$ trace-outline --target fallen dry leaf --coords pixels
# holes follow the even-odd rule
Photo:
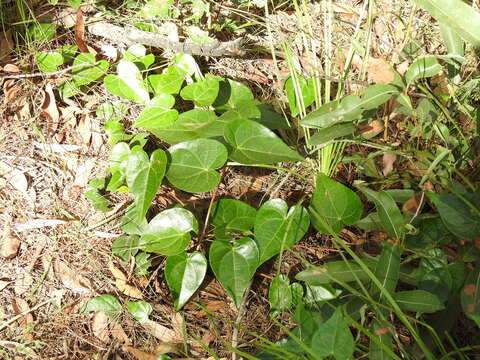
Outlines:
[[[383,168],[382,172],[384,176],[386,176],[391,173],[394,169],[394,162],[396,161],[397,157],[397,155],[396,154],[392,154],[386,153],[385,155],[384,153],[382,160],[383,164]]]
[[[408,213],[415,214],[417,211],[420,205],[420,197],[417,195],[415,195],[404,203],[402,207],[402,211]]]
[[[110,341],[109,319],[108,316],[102,311],[97,311],[94,316],[92,320],[92,326],[91,324],[93,334],[100,340],[105,343],[111,342]]]
[[[77,126],[77,130],[80,136],[83,145],[87,146],[91,143],[90,142],[92,135],[92,122],[90,116],[86,113],[82,113],[79,122]]]
[[[58,13],[58,14],[54,20],[55,24],[63,26],[67,28],[72,27],[76,24],[76,10],[71,7],[66,7]]]
[[[16,189],[24,194],[28,188],[28,181],[24,173],[19,170],[14,168],[6,162],[0,161],[0,175],[11,185]]]
[[[68,144],[45,144],[37,142],[33,142],[33,145],[38,149],[47,153],[58,153],[75,152],[82,149],[82,147],[78,145]]]
[[[371,121],[366,124],[359,125],[358,128],[360,134],[365,135],[374,135],[379,133],[384,130],[383,122],[382,122],[378,120],[373,120],[375,121]]]
[[[379,58],[370,58],[368,62],[368,67],[367,72],[369,81],[375,83],[379,83],[386,84],[391,83],[394,79],[394,74],[392,66],[383,59]]]
[[[15,224],[14,226],[16,231],[18,232],[22,232],[30,230],[36,229],[61,225],[69,223],[67,221],[59,219],[34,219],[32,220],[25,222],[27,223]]]
[[[157,355],[152,354],[135,348],[130,346],[123,346],[122,348],[125,352],[129,353],[134,356],[137,360],[155,360],[157,359]]]
[[[53,262],[53,268],[56,276],[63,284],[67,288],[77,293],[83,294],[87,294],[91,293],[92,286],[90,280],[85,277],[78,272],[71,269],[67,264],[60,260],[56,259]]]
[[[132,345],[132,342],[120,324],[113,321],[110,325],[110,330],[112,337],[116,338],[120,343],[127,345]]]
[[[196,317],[197,317],[201,318],[206,316],[208,311],[209,312],[216,312],[224,308],[228,307],[228,304],[223,301],[215,301],[217,300],[209,302],[206,306],[206,310],[201,310],[197,312]]]
[[[398,73],[402,76],[404,76],[404,75],[408,69],[410,65],[409,61],[408,60],[399,64],[396,69]]]
[[[3,67],[3,71],[7,73],[20,73],[20,71],[19,67],[13,64],[7,64]]]
[[[18,253],[21,243],[20,239],[12,234],[8,231],[5,234],[2,244],[0,252],[0,255],[4,258],[10,260],[8,259],[13,259]]]
[[[122,271],[114,266],[113,263],[109,263],[109,269],[115,279],[115,284],[118,289],[123,293],[128,296],[138,299],[143,299],[142,292],[137,288],[127,283],[128,279]]]
[[[42,110],[41,115],[49,121],[48,131],[51,136],[56,132],[58,128],[60,115],[55,100],[55,98],[52,87],[49,82],[45,87],[44,95],[44,99],[41,108]]]
[[[86,53],[90,52],[85,42],[84,37],[85,30],[83,13],[81,8],[78,8],[76,14],[75,35],[75,42],[81,52]]]
[[[14,100],[16,99],[17,95],[22,89],[19,87],[10,87],[4,94],[4,105],[6,105],[10,103]]]
[[[13,283],[13,281],[0,280],[0,291],[1,291],[6,288],[9,284]]]
[[[91,174],[97,160],[92,158],[85,161],[82,165],[77,168],[74,181],[73,186],[79,188],[84,188],[88,183]]]
[[[151,320],[148,320],[141,323],[147,331],[153,336],[163,342],[172,344],[173,343],[182,343],[183,339],[178,336],[177,332]]]
[[[31,331],[33,323],[33,315],[29,312],[30,308],[28,304],[24,299],[20,298],[15,298],[17,299],[12,300],[12,307],[14,311],[17,315],[26,312],[26,314],[18,319],[19,324],[24,330],[24,334],[23,336],[25,340],[33,340],[33,335]]]
[[[23,275],[19,275],[17,279],[15,281],[14,287],[14,291],[16,295],[20,296],[30,291],[33,284],[34,284],[34,280],[32,276],[28,273],[24,273]]]

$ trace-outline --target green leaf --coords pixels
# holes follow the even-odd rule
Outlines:
[[[349,328],[348,324],[344,319],[340,308],[337,308],[332,316],[325,323],[321,324],[315,333],[312,338],[312,350],[316,355],[324,357],[331,355],[337,360],[347,360],[353,356],[354,347],[354,340]]]
[[[219,81],[216,79],[203,79],[191,84],[184,87],[180,93],[180,96],[184,99],[193,101],[196,106],[201,107],[205,107],[210,105],[214,102],[217,97],[219,89]]]
[[[146,251],[157,253],[169,256],[179,254],[187,248],[191,238],[191,232],[198,233],[198,225],[197,221],[191,212],[182,208],[171,208],[163,211],[157,215],[149,222],[147,227],[143,231],[140,240],[139,246]]]
[[[382,245],[383,249],[378,261],[375,271],[375,275],[381,284],[381,289],[374,285],[375,298],[382,303],[383,294],[381,290],[384,289],[391,295],[394,293],[400,274],[400,249],[398,245],[395,245],[388,242],[383,242]]]
[[[111,250],[113,255],[119,256],[121,258],[126,261],[130,261],[131,256],[135,256],[139,249],[139,237],[134,235],[131,236],[127,235],[123,235],[116,239],[112,244]]]
[[[290,286],[290,281],[287,276],[281,274],[273,278],[270,284],[268,297],[271,311],[277,311],[281,312],[290,309],[292,305],[292,290]]]
[[[118,63],[117,69],[118,75],[107,75],[104,79],[104,85],[109,92],[125,99],[145,104],[149,102],[150,98],[146,87],[144,83],[139,68],[133,63],[128,61],[122,60]]]
[[[470,318],[476,322],[478,327],[480,324],[480,267],[476,266],[468,275],[462,290],[461,295],[461,301],[463,310],[466,316]]]
[[[245,164],[273,164],[279,162],[287,162],[302,161],[303,159],[297,152],[291,149],[279,138],[270,130],[257,122],[249,120],[237,120],[228,124],[225,130],[224,136],[226,140],[233,148],[230,158],[238,162]]]
[[[239,82],[234,81],[229,79],[223,79],[219,84],[219,89],[218,96],[213,105],[216,109],[222,111],[233,110],[237,110],[242,108],[247,104],[254,102],[254,97],[252,93],[248,87]]]
[[[97,296],[89,300],[84,306],[81,311],[83,313],[89,313],[93,311],[103,311],[110,319],[115,321],[121,313],[121,305],[117,298],[111,295],[107,294],[102,294],[104,295]]]
[[[310,144],[314,146],[323,144],[335,139],[342,137],[345,137],[351,135],[355,132],[355,127],[353,123],[346,123],[344,124],[336,124],[326,128],[319,129],[310,139]]]
[[[341,282],[345,282],[369,280],[369,276],[364,271],[358,264],[352,261],[333,261],[319,267],[314,267],[301,272],[296,275],[296,279],[312,284],[327,284],[338,281]]]
[[[139,13],[139,15],[145,18],[150,19],[157,17],[166,17],[168,14],[170,8],[173,4],[173,0],[149,0],[143,7]]]
[[[76,86],[84,85],[96,80],[106,74],[109,67],[108,61],[104,60],[96,61],[95,56],[89,53],[82,53],[77,56],[73,62],[73,66],[80,66],[77,68],[72,69],[72,79]],[[85,67],[80,65],[85,64]]]
[[[165,152],[160,149],[155,150],[148,159],[147,154],[141,149],[134,149],[128,158],[126,169],[126,181],[131,193],[135,196],[135,205],[137,208],[138,221],[144,218],[153,200],[165,174],[167,163],[167,158]]]
[[[399,94],[398,93],[398,89],[394,86],[385,84],[375,84],[366,88],[362,98],[361,106],[364,110],[368,110],[375,109],[386,102],[395,95]]]
[[[54,72],[58,70],[58,66],[62,65],[64,63],[64,59],[61,53],[56,51],[52,51],[48,52],[41,52],[36,54],[35,57],[37,65],[40,71],[46,73],[50,72]]]
[[[217,117],[213,111],[204,109],[194,109],[184,112],[179,115],[177,120],[170,125],[159,128],[149,129],[153,134],[160,139],[168,143],[173,144],[181,142],[200,138],[219,137],[223,135],[225,124],[221,117]]]
[[[394,238],[401,239],[404,233],[405,220],[391,195],[384,191],[377,192],[365,187],[361,187],[358,189],[365,194],[369,200],[374,202],[376,206],[378,214],[384,228],[389,236]]]
[[[123,119],[128,109],[126,105],[122,103],[118,102],[107,102],[102,104],[97,108],[96,112],[96,116],[104,123],[104,127],[105,131],[108,135],[108,145],[112,146],[122,141],[126,141],[130,139],[131,135],[126,135],[124,126],[121,122]]]
[[[181,70],[174,66],[169,66],[166,72],[167,73],[150,75],[147,77],[147,81],[150,87],[156,95],[165,94],[178,94],[185,79],[185,73]]]
[[[200,252],[196,252],[189,254],[182,252],[180,254],[168,257],[164,268],[166,280],[174,298],[174,306],[176,311],[179,311],[187,302],[199,287],[203,281],[207,268],[207,261],[204,255]]]
[[[437,296],[423,290],[409,290],[407,291],[403,291],[393,294],[394,299],[402,310],[418,312],[425,313],[432,313],[440,310],[444,308],[443,304]]]
[[[305,108],[312,104],[315,100],[315,96],[314,83],[315,79],[313,78],[306,80],[297,74],[296,79],[299,86],[299,92],[298,97],[301,97],[303,103],[303,107]],[[292,76],[287,78],[285,85],[285,89],[292,117],[298,116],[299,112],[299,104],[297,104],[297,100],[296,93]]]
[[[255,242],[251,239],[246,237],[235,241],[234,245],[226,241],[218,240],[213,241],[209,251],[209,259],[210,265],[216,277],[226,291],[233,300],[237,308],[239,308],[243,298],[245,291],[257,268],[259,263],[259,251]]]
[[[306,285],[306,293],[303,299],[303,303],[311,307],[318,306],[327,301],[332,300],[336,298],[340,295],[342,291],[338,289],[333,288],[330,284],[324,284],[320,285]]]
[[[219,184],[221,179],[219,173],[214,170],[224,165],[227,159],[227,150],[224,145],[215,140],[209,139],[198,139],[179,143],[169,148],[168,151],[171,157],[171,163],[167,173],[167,178],[175,187],[188,192],[206,192],[211,190]]]
[[[363,211],[363,207],[360,198],[350,189],[340,183],[333,180],[323,173],[318,173],[316,187],[309,209],[309,211],[312,223],[317,230],[326,234],[335,234],[339,232],[347,225],[352,225],[360,219]]]
[[[44,23],[36,23],[29,28],[28,33],[33,42],[40,43],[46,42],[54,38],[56,33],[56,27],[54,24]]]
[[[414,0],[414,2],[432,15],[441,25],[447,25],[457,32],[463,39],[469,42],[476,47],[480,47],[480,28],[471,25],[480,23],[480,13],[475,8],[460,0]]]
[[[199,27],[193,25],[191,26],[187,26],[186,28],[186,32],[189,38],[195,43],[202,45],[210,45],[214,43],[215,43],[215,39],[211,38],[208,33],[209,32],[200,29]]]
[[[97,210],[104,212],[110,211],[111,202],[99,192],[102,191],[106,188],[107,184],[107,178],[93,178],[89,183],[89,189],[83,194],[86,198],[92,201],[92,206]]]
[[[310,223],[309,217],[307,211],[301,206],[296,205],[288,209],[287,203],[281,199],[273,199],[264,203],[258,211],[255,219],[254,230],[255,238],[259,251],[261,264],[276,255],[288,249],[299,241],[305,234],[309,227]]]
[[[148,69],[155,61],[155,56],[152,54],[146,54],[146,49],[144,45],[139,44],[135,44],[130,46],[127,50],[123,56],[123,60],[132,62],[144,70]]]
[[[149,269],[152,265],[152,263],[150,259],[150,254],[149,254],[145,252],[139,252],[135,257],[135,267],[134,274],[138,276],[145,276],[149,274],[148,268]]]
[[[260,110],[260,117],[253,117],[252,119],[256,121],[265,126],[271,130],[284,129],[289,129],[290,125],[284,116],[280,114],[273,109],[272,105],[268,104],[259,104],[255,106]]]
[[[81,93],[82,93],[82,91],[79,86],[76,85],[73,81],[67,80],[65,82],[60,85],[58,89],[60,97],[63,100],[72,97]]]
[[[131,302],[133,301],[126,301],[125,304],[128,310],[132,315],[135,319],[141,323],[145,322],[149,320],[148,318],[151,313],[152,313],[153,309],[150,303],[143,301]]]
[[[129,207],[128,207],[124,216],[121,221],[121,228],[126,234],[135,235],[141,235],[145,230],[149,226],[145,218],[138,221],[138,208],[133,204]]]
[[[151,99],[139,115],[134,124],[135,127],[154,128],[171,125],[178,117],[178,111],[170,108],[175,104],[175,99],[172,95],[166,94],[160,94]]]
[[[431,77],[435,75],[441,71],[442,67],[434,56],[426,56],[418,58],[411,64],[409,68],[405,74],[405,79],[408,85],[409,84],[416,80]]]
[[[79,8],[83,1],[84,0],[67,0],[67,2],[72,8],[77,9]]]
[[[253,228],[256,214],[256,210],[246,203],[239,200],[231,199],[220,199],[213,204],[211,212],[211,221],[215,228],[214,231],[216,238],[224,238],[227,233],[234,232],[242,233],[248,231]]]
[[[480,236],[480,195],[477,193],[465,193],[459,195],[463,198],[453,194],[429,194],[429,197],[437,208],[441,218],[447,229],[459,238],[474,239]]]
[[[175,67],[179,70],[184,72],[183,73],[187,76],[191,76],[195,74],[197,75],[201,74],[199,67],[195,60],[191,55],[183,53],[179,53],[174,56]]]
[[[372,333],[375,334],[377,340],[379,340],[386,348],[391,349],[392,347],[392,338],[390,333],[388,327],[381,325],[379,321],[375,319],[372,323]],[[372,339],[370,339],[368,359],[373,360],[389,360],[393,358],[384,350],[386,349],[382,347]]]

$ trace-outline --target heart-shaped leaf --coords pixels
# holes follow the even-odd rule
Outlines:
[[[239,308],[243,298],[245,291],[259,264],[259,251],[255,242],[249,238],[243,238],[235,241],[234,245],[227,241],[219,240],[213,241],[209,251],[209,259],[210,265],[216,277],[233,300],[238,309]]]
[[[146,87],[144,83],[139,69],[134,63],[127,61],[121,60],[118,65],[117,69],[118,75],[107,75],[104,79],[104,85],[109,92],[125,99],[145,104],[149,102],[150,98]]]
[[[80,66],[77,68],[72,69],[72,78],[76,86],[84,85],[96,80],[106,74],[109,67],[108,61],[104,60],[96,61],[95,56],[89,53],[82,53],[77,56],[73,62],[73,66]],[[85,67],[80,65],[85,64]]]
[[[245,106],[245,104],[249,103],[254,101],[254,97],[252,93],[248,87],[239,82],[234,81],[229,79],[223,79],[219,84],[219,89],[218,96],[213,105],[217,110],[224,111],[238,109]]]
[[[292,289],[290,285],[290,281],[288,277],[282,274],[272,279],[269,289],[269,300],[271,311],[284,311],[289,309],[292,305]]]
[[[236,120],[229,123],[225,129],[224,136],[226,140],[233,148],[230,158],[244,164],[273,164],[279,162],[287,162],[302,161],[303,159],[297,152],[291,149],[279,138],[270,130],[257,122],[249,120]]]
[[[139,237],[134,235],[130,236],[124,235],[116,239],[112,244],[112,249],[111,247],[112,254],[118,256],[124,260],[129,261],[131,256],[135,256],[139,249]]]
[[[316,267],[302,271],[296,275],[296,279],[304,281],[311,284],[328,284],[336,281],[345,282],[369,280],[369,276],[358,264],[353,261],[333,261],[319,267]]]
[[[147,77],[147,81],[154,93],[158,95],[163,94],[178,94],[185,79],[185,73],[176,67],[174,66],[169,66],[166,72],[167,73],[150,75]]]
[[[394,294],[393,295],[394,300],[396,301],[399,307],[403,310],[426,313],[432,313],[440,310],[444,308],[443,304],[437,296],[426,291],[422,290],[410,290],[406,291],[401,291]]]
[[[189,192],[206,192],[211,190],[219,184],[220,180],[220,174],[214,170],[224,165],[227,159],[227,150],[224,145],[215,140],[209,139],[198,139],[179,143],[169,148],[168,151],[171,156],[171,163],[167,173],[167,178],[173,185],[182,190]]]
[[[405,220],[391,195],[384,191],[377,192],[365,187],[361,187],[360,189],[367,197],[371,201],[375,203],[379,217],[385,230],[389,236],[399,239],[401,239],[404,233]]]
[[[165,174],[167,163],[167,158],[165,152],[160,149],[155,150],[151,155],[149,160],[146,153],[141,149],[135,148],[128,158],[126,169],[126,181],[130,190],[135,197],[135,205],[137,208],[138,222],[144,218],[161,183]]]
[[[191,237],[191,232],[198,233],[198,224],[196,219],[191,212],[182,208],[173,208],[162,211],[151,220],[143,231],[138,245],[148,252],[153,252],[169,256],[178,254],[184,250],[189,244]]]
[[[339,232],[347,225],[352,225],[361,218],[363,208],[362,203],[359,197],[352,190],[341,184],[331,179],[324,174],[320,173],[317,177],[316,187],[309,209],[312,223],[317,230],[326,234],[335,234]]]
[[[152,54],[146,54],[146,49],[144,45],[139,44],[135,44],[130,46],[123,56],[123,60],[133,62],[143,70],[147,69],[153,64],[155,60],[155,56]]]
[[[83,313],[89,313],[93,311],[103,311],[110,319],[114,320],[118,319],[118,318],[121,313],[121,305],[117,298],[111,295],[107,294],[102,294],[104,295],[97,296],[89,300],[84,306],[81,311]]]
[[[441,71],[442,67],[434,56],[427,56],[418,58],[411,64],[409,68],[405,74],[405,79],[408,84],[416,80],[431,77],[435,75]]]
[[[58,70],[58,66],[62,65],[64,62],[64,58],[60,52],[54,51],[48,52],[41,52],[36,54],[35,57],[38,68],[43,72],[47,73],[48,72],[54,72]]]
[[[181,142],[200,138],[217,137],[222,136],[224,131],[225,122],[212,111],[203,109],[194,109],[181,113],[176,120],[170,125],[159,128],[151,129],[151,132],[160,139],[168,143],[173,144]]]
[[[308,213],[302,206],[295,205],[289,209],[287,203],[281,199],[272,199],[263,204],[257,213],[255,220],[254,228],[255,240],[258,246],[260,254],[260,264],[261,264],[274,256],[288,249],[300,240],[305,234],[310,224]]]
[[[219,89],[219,81],[216,79],[203,79],[191,84],[184,87],[180,93],[181,97],[186,100],[190,100],[194,102],[196,106],[203,107],[211,105],[217,97]]]
[[[170,125],[177,119],[178,115],[178,111],[170,108],[175,104],[175,100],[173,96],[168,94],[161,94],[153,97],[140,114],[136,120],[134,126],[138,127],[151,128],[156,128]]]
[[[153,309],[153,307],[148,303],[144,301],[139,301],[135,302],[127,301],[125,304],[128,310],[132,315],[135,319],[141,323],[145,322],[149,320],[148,318],[151,313],[152,313]]]
[[[207,261],[205,257],[202,253],[196,252],[189,254],[182,252],[180,254],[168,257],[165,266],[165,278],[174,298],[174,306],[176,311],[179,311],[186,303],[199,287],[203,281],[207,268]]]
[[[216,238],[225,238],[226,234],[230,232],[235,232],[242,233],[248,231],[253,228],[255,219],[256,211],[254,208],[244,202],[233,199],[223,199],[216,201],[212,207],[211,214],[211,221],[215,228],[215,234]]]

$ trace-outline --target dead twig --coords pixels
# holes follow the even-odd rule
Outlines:
[[[1,331],[17,320],[31,312],[32,312],[49,303],[55,300],[56,299],[49,299],[27,310],[23,311],[23,312],[0,324],[0,331]]]

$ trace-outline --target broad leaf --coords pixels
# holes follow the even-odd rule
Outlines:
[[[260,264],[261,264],[278,254],[288,249],[299,241],[305,234],[309,227],[310,223],[309,217],[307,211],[301,206],[296,205],[288,209],[287,203],[281,199],[272,199],[263,204],[257,213],[254,226],[255,241],[258,247],[260,255]]]
[[[48,23],[39,23],[37,22],[28,28],[28,34],[33,42],[37,43],[41,43],[46,42],[54,38],[56,33],[56,25]]]
[[[443,304],[438,297],[426,291],[422,290],[409,290],[407,291],[403,291],[393,294],[394,299],[402,310],[412,311],[416,312],[427,313],[432,313],[440,310],[444,308]]]
[[[242,233],[248,231],[253,228],[256,214],[256,210],[245,202],[233,199],[220,199],[213,204],[211,212],[211,221],[215,228],[214,230],[216,238],[224,238],[227,233],[234,232]]]
[[[153,200],[165,174],[167,163],[167,158],[165,152],[160,149],[155,150],[148,159],[147,154],[141,149],[136,149],[129,155],[126,168],[126,181],[131,193],[135,196],[135,205],[137,208],[138,221],[144,218]]]
[[[104,79],[104,85],[109,92],[125,99],[145,104],[149,102],[150,98],[139,69],[134,63],[125,60],[121,60],[118,65],[117,69],[118,75],[107,75]]]
[[[259,251],[255,242],[249,238],[243,238],[235,241],[233,245],[227,241],[217,240],[213,241],[209,251],[209,259],[210,265],[216,277],[233,300],[238,309],[245,294],[245,291],[259,264]]]
[[[466,316],[470,318],[476,322],[480,328],[480,267],[476,266],[468,275],[461,293],[461,301],[463,310]]]
[[[354,349],[354,340],[349,328],[349,324],[344,320],[341,309],[337,308],[332,316],[325,323],[321,324],[315,333],[312,338],[312,349],[315,354],[324,357],[331,355],[337,360],[346,360],[352,357]]]
[[[279,311],[279,312],[287,310],[292,306],[292,290],[290,286],[290,281],[287,276],[281,274],[272,279],[269,289],[269,293],[268,297],[271,311]]]
[[[310,306],[310,307],[319,306],[326,301],[332,300],[338,297],[342,292],[342,290],[336,289],[330,284],[324,284],[320,285],[306,285],[306,292],[303,301],[304,304]]]
[[[139,242],[139,246],[146,251],[157,253],[169,256],[178,254],[187,248],[190,241],[192,232],[198,232],[198,225],[197,221],[191,212],[182,208],[171,208],[163,211],[154,217],[148,224],[142,234]]]
[[[167,73],[150,75],[147,77],[147,81],[150,87],[156,95],[165,94],[177,94],[180,90],[185,79],[185,73],[174,66],[169,66],[166,72]]]
[[[233,148],[230,158],[244,164],[273,164],[279,162],[287,162],[302,161],[303,159],[297,152],[291,149],[279,138],[270,130],[257,122],[250,120],[237,120],[228,124],[225,130],[224,136],[226,140]]]
[[[480,23],[480,13],[475,8],[461,0],[414,0],[414,2],[428,12],[443,25],[443,24],[447,25],[453,29],[465,40],[469,42],[476,47],[480,47],[480,29],[476,26],[472,25]]]
[[[178,111],[170,108],[175,104],[175,100],[173,96],[168,94],[160,94],[151,99],[149,103],[145,107],[136,120],[134,126],[138,127],[151,128],[156,128],[171,125],[178,117]]]
[[[135,256],[139,249],[139,237],[134,235],[129,236],[127,235],[123,235],[116,239],[112,244],[111,250],[113,255],[119,256],[121,258],[126,261],[130,261],[131,256]]]
[[[41,52],[36,54],[35,57],[37,65],[40,70],[41,71],[46,73],[50,72],[54,72],[58,70],[58,66],[62,65],[64,62],[64,58],[60,52],[54,51],[48,52]]]
[[[384,191],[377,192],[365,187],[358,188],[366,195],[369,200],[374,202],[376,206],[378,214],[384,228],[389,236],[394,238],[401,239],[404,233],[405,220],[391,195]]]
[[[166,280],[174,298],[174,306],[176,311],[179,311],[187,302],[199,287],[203,281],[207,268],[207,261],[205,257],[202,253],[196,252],[189,254],[182,252],[180,254],[168,257],[164,269]]]
[[[252,93],[248,87],[239,82],[234,81],[229,79],[223,79],[219,84],[219,89],[218,96],[213,105],[217,110],[225,111],[235,109],[242,107],[246,104],[254,101],[254,97]]]
[[[117,298],[111,295],[107,294],[102,294],[104,295],[97,296],[89,300],[84,306],[81,311],[83,313],[89,313],[93,311],[102,311],[112,320],[117,320],[121,312],[121,305]]]
[[[380,324],[378,320],[375,319],[372,323],[372,333],[375,334],[375,338],[388,349],[392,349],[392,339],[389,328]],[[385,348],[381,346],[371,338],[370,340],[369,349],[368,359],[373,360],[389,360],[393,358],[386,352]]]
[[[343,124],[336,124],[326,128],[319,129],[310,139],[310,144],[315,146],[320,145],[341,137],[345,137],[351,135],[355,132],[355,128],[354,124],[350,123],[345,123]]]
[[[297,96],[301,99],[303,108],[305,108],[312,104],[315,100],[314,77],[307,80],[297,74],[297,82],[299,87]],[[285,81],[285,89],[292,118],[299,114],[299,104],[297,104],[297,100],[295,88],[293,80],[291,76]]]
[[[427,56],[418,58],[411,64],[409,68],[405,74],[405,79],[408,84],[416,80],[431,77],[435,75],[441,71],[442,67],[434,56]]]
[[[180,93],[181,97],[186,100],[190,100],[194,102],[196,106],[201,107],[205,107],[210,105],[214,102],[217,97],[219,89],[219,81],[216,79],[204,79],[191,84],[184,87]]]
[[[311,284],[327,284],[338,281],[339,282],[348,282],[360,280],[361,281],[370,279],[369,277],[359,265],[352,261],[333,261],[321,266],[305,270],[297,274],[296,278]]]
[[[153,310],[152,305],[147,302],[143,301],[139,301],[135,302],[127,301],[125,304],[128,310],[132,315],[135,319],[141,323],[143,323],[149,320],[148,318],[150,314],[151,314]]]
[[[108,145],[112,146],[116,144],[121,141],[125,141],[130,139],[131,135],[126,135],[124,126],[121,121],[122,121],[128,109],[126,105],[122,103],[118,102],[107,102],[102,104],[97,108],[96,112],[96,116],[104,123],[104,127],[105,131],[108,135]]]
[[[95,56],[89,53],[82,53],[77,56],[73,62],[73,66],[80,66],[80,67],[72,69],[72,78],[76,86],[84,85],[96,80],[106,74],[109,67],[109,63],[105,60],[96,61]],[[80,65],[85,64],[85,67]]]
[[[375,275],[381,284],[381,290],[374,285],[374,289],[375,297],[382,303],[383,295],[382,290],[386,290],[388,293],[393,294],[395,290],[399,278],[400,270],[400,250],[398,245],[395,245],[385,241],[382,245],[383,249],[378,261],[375,271]]]
[[[317,182],[316,187],[309,209],[311,220],[315,228],[319,231],[326,234],[335,234],[341,231],[344,226],[353,224],[360,219],[363,211],[363,207],[360,199],[353,191],[342,184],[331,179],[325,174],[320,173],[317,177]]]
[[[460,238],[474,239],[480,236],[480,196],[478,192],[476,193],[468,193],[460,194],[461,198],[459,196],[452,194],[429,194],[429,197],[437,208],[443,222],[449,231]]]
[[[139,44],[135,44],[130,46],[127,50],[123,56],[123,60],[133,62],[143,70],[148,69],[155,61],[155,56],[152,54],[146,54],[146,49],[144,45]]]
[[[209,139],[198,139],[179,143],[169,148],[168,151],[171,157],[171,162],[167,174],[167,178],[175,187],[188,192],[206,192],[215,188],[220,182],[220,174],[214,170],[224,165],[227,159],[227,150],[223,144],[215,140]]]

